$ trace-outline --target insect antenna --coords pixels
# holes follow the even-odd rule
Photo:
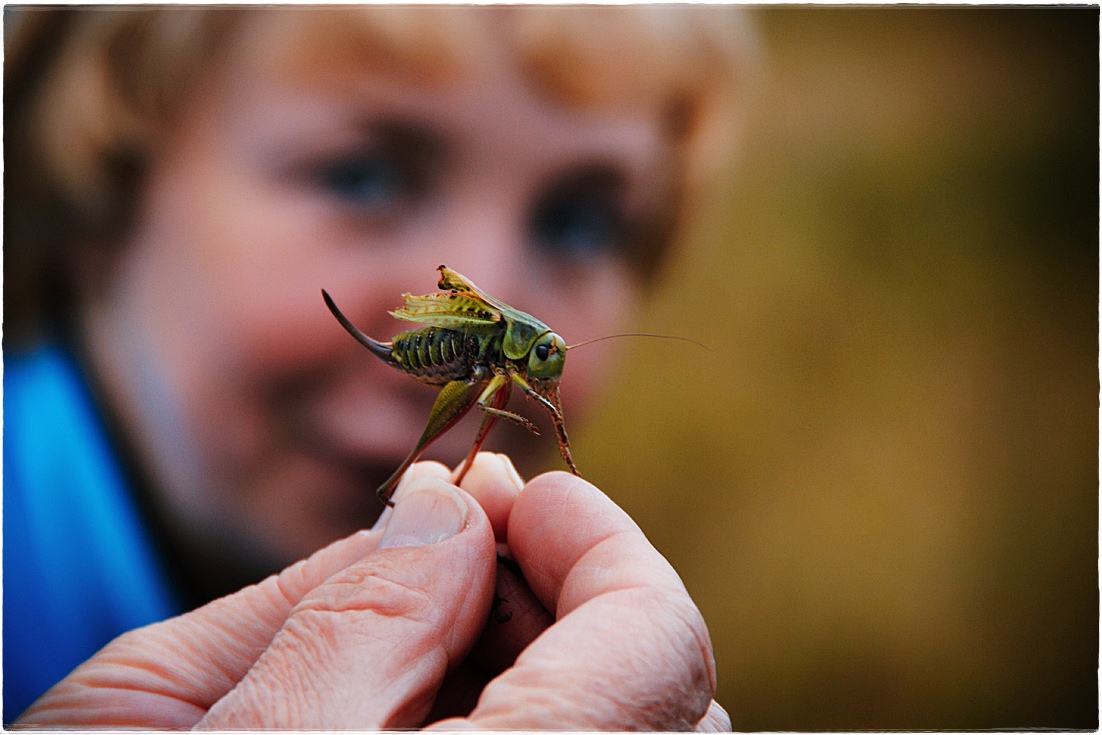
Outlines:
[[[680,336],[649,333],[622,333],[620,334],[608,335],[587,340],[571,345],[567,345],[567,350],[605,340],[624,337],[647,337],[678,340],[692,343],[711,351],[709,346],[697,340],[691,338]]]

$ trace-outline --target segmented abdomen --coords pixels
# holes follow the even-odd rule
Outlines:
[[[470,378],[476,365],[492,362],[494,351],[500,352],[501,336],[482,336],[461,331],[431,327],[399,333],[392,339],[392,355],[402,370],[421,382],[434,385],[442,385],[452,380]]]

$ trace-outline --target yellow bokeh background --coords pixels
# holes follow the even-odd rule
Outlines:
[[[681,574],[709,623],[716,650],[720,700],[731,712],[736,729],[1098,727],[1098,9],[764,8],[754,11],[764,45],[762,77],[750,99],[740,158],[728,183],[704,212],[636,327],[702,339],[711,352],[680,343],[628,340],[607,344],[620,358],[610,386],[591,420],[572,430],[579,467],[630,512]]]

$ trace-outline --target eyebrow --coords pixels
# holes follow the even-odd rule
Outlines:
[[[367,139],[383,144],[403,157],[421,166],[425,166],[447,159],[450,147],[445,137],[425,124],[403,117],[381,116],[361,122],[357,127]]]
[[[629,177],[625,172],[626,165],[621,161],[596,159],[586,162],[574,167],[568,166],[563,168],[564,175],[558,177],[554,184],[547,193],[551,195],[567,189],[585,189],[621,193],[628,188]]]

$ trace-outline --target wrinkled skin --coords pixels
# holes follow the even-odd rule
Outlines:
[[[373,729],[431,727],[446,729],[730,729],[730,720],[714,701],[715,673],[707,627],[676,573],[624,512],[586,481],[558,471],[540,476],[525,485],[504,455],[480,453],[461,490],[451,485],[448,469],[430,462],[416,464],[375,528],[337,541],[275,576],[188,614],[122,635],[43,696],[16,725],[58,727]]]

